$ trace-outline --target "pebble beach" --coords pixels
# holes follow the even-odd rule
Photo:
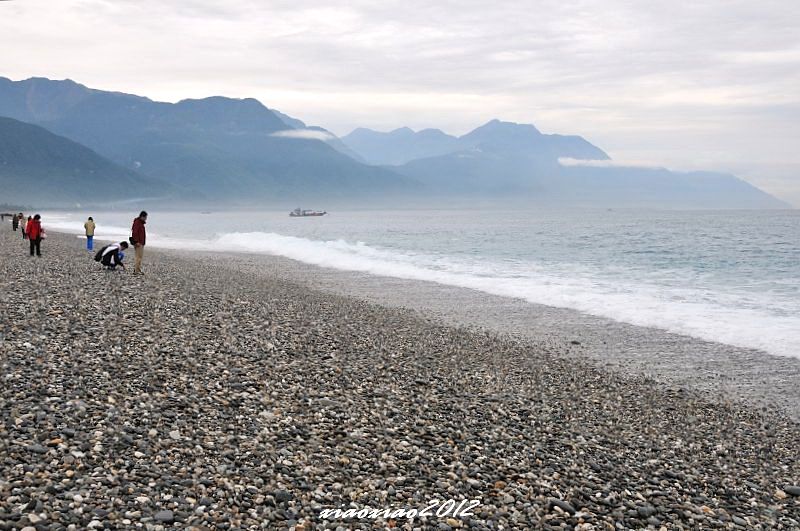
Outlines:
[[[27,243],[5,223],[0,232],[0,362],[2,366],[0,445],[0,529],[48,530],[81,529],[567,529],[800,529],[800,428],[784,411],[707,395],[689,386],[664,384],[645,375],[611,369],[573,353],[573,340],[516,336],[446,323],[431,316],[354,297],[321,291],[274,268],[235,267],[227,257],[147,250],[144,277],[103,270],[75,236],[49,233],[40,258],[28,256]],[[469,515],[323,518],[324,509],[419,509],[449,499],[479,501]]]

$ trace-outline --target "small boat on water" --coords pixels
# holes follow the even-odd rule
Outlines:
[[[289,213],[290,217],[301,217],[322,216],[327,214],[327,211],[306,210],[302,210],[299,208],[297,208]]]

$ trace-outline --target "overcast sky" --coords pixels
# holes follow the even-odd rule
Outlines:
[[[493,118],[535,124],[541,131],[583,135],[618,160],[681,169],[729,170],[800,207],[800,0],[701,0],[674,2],[623,0],[560,0],[501,2],[486,0],[405,0],[401,2],[354,0],[340,3],[303,0],[0,0],[0,75],[17,80],[33,76],[75,80],[94,88],[125,91],[167,101],[214,95],[257,98],[266,105],[343,136],[358,125],[381,130],[435,127],[459,135]]]

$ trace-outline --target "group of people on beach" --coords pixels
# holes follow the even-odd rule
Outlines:
[[[129,243],[134,246],[134,275],[143,275],[142,264],[144,253],[144,247],[146,243],[146,230],[145,226],[148,215],[147,211],[142,211],[133,221],[129,240],[110,244],[103,247],[95,254],[95,260],[99,262],[108,270],[115,270],[118,266],[125,270],[124,261],[125,251],[129,248]],[[12,216],[12,231],[21,230],[22,238],[30,241],[30,256],[41,256],[41,241],[46,238],[46,233],[41,224],[41,216],[37,214],[26,219],[21,212]],[[87,250],[91,253],[94,249],[94,237],[96,225],[91,215],[84,224]]]
[[[12,216],[12,227],[13,231],[21,230],[22,240],[29,240],[29,248],[31,257],[35,255],[41,257],[41,241],[46,238],[46,234],[41,225],[41,216],[38,214],[25,218],[22,212]]]
[[[134,246],[134,275],[143,275],[142,266],[144,251],[144,247],[146,243],[146,230],[145,225],[149,214],[145,211],[141,211],[139,215],[133,221],[131,231],[131,235],[128,241],[123,241],[106,245],[95,254],[95,260],[99,262],[109,270],[114,270],[118,267],[126,269],[123,262],[126,250],[129,248],[129,243]],[[93,238],[96,225],[92,217],[89,217],[84,224],[88,251],[93,251]]]
[[[125,255],[124,250],[128,248],[127,242],[120,242],[119,244],[115,243],[109,244],[101,248],[95,255],[95,260],[101,263],[105,269],[112,271],[119,267],[126,270],[123,260]],[[92,253],[93,247],[94,234],[96,227],[93,217],[90,216],[84,224],[86,239],[87,250]]]
[[[95,261],[99,262],[108,270],[114,270],[118,267],[126,270],[123,260],[125,255],[124,251],[129,247],[127,242],[109,244],[101,248],[95,255]],[[93,246],[94,234],[96,227],[93,217],[90,216],[84,224],[84,228],[86,237],[86,245],[89,252],[93,252]]]

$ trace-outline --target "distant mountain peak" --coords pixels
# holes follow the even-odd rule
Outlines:
[[[222,96],[213,96],[199,99],[184,99],[173,105],[174,113],[187,122],[209,128],[221,128],[226,130],[232,128],[237,130],[258,131],[269,133],[288,128],[284,122],[258,100],[251,98],[233,98]]]
[[[519,151],[532,149],[541,142],[544,136],[533,124],[520,124],[512,122],[506,122],[494,119],[466,134],[460,137],[459,141],[467,147],[480,146],[497,151]]]
[[[518,134],[526,134],[541,135],[542,133],[532,124],[522,124],[514,122],[504,121],[495,118],[483,125],[478,127],[469,134],[480,131],[485,132],[512,132]]]
[[[342,138],[343,142],[365,160],[373,164],[386,165],[400,165],[417,158],[425,158],[450,153],[458,149],[458,141],[456,137],[449,135],[437,129],[425,129],[415,133],[410,127],[402,127],[388,132],[380,132],[364,128],[358,128]]]
[[[428,128],[417,131],[417,135],[431,137],[446,137],[450,135],[439,129],[435,128]]]
[[[250,106],[256,108],[268,109],[259,101],[253,98],[235,98],[224,96],[208,96],[210,97],[198,98],[189,98],[181,100],[175,104],[177,105],[186,104],[211,105],[231,105]]]
[[[86,89],[88,90],[88,87],[68,78],[61,80],[53,80],[43,77],[34,76],[21,81],[21,83],[30,83],[28,84],[38,83],[55,84],[63,86],[74,86]]]

